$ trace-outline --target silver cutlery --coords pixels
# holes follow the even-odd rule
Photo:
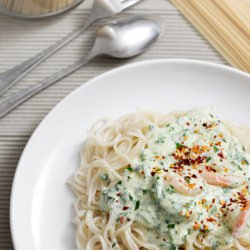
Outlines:
[[[155,21],[141,17],[127,17],[109,23],[98,29],[93,47],[87,55],[72,65],[59,72],[40,82],[6,98],[0,101],[0,118],[2,117],[21,103],[42,90],[75,71],[80,68],[94,58],[100,55],[106,55],[114,58],[125,59],[133,57],[142,53],[148,49],[157,39],[161,32],[160,26]]]
[[[35,56],[9,70],[5,72],[0,74],[0,96],[5,92],[12,86],[26,75],[33,69],[54,53],[64,46],[77,37],[92,24],[98,20],[105,18],[112,17],[121,12],[127,8],[143,0],[94,0],[93,6],[90,14],[84,24],[65,37],[61,40],[56,43]]]

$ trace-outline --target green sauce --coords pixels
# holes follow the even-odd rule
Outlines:
[[[161,249],[176,249],[184,245],[187,239],[198,232],[201,240],[205,238],[213,250],[220,246],[229,245],[233,240],[232,232],[235,221],[239,214],[242,206],[239,193],[249,200],[249,188],[247,184],[250,178],[250,158],[238,138],[234,137],[219,119],[206,110],[195,109],[171,123],[159,128],[153,124],[149,126],[148,134],[149,142],[147,146],[141,153],[140,157],[134,159],[133,164],[124,171],[122,180],[111,187],[102,190],[100,206],[104,212],[115,212],[118,224],[128,221],[133,221],[148,229],[148,241],[155,244]],[[229,175],[240,177],[239,181],[233,179],[229,187],[208,184],[201,175],[201,171],[206,171],[220,176]],[[179,190],[177,183],[185,186],[185,190]],[[250,227],[250,220],[245,227]]]

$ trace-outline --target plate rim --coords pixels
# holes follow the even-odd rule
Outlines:
[[[15,210],[14,204],[16,195],[15,197],[16,190],[18,186],[17,184],[21,170],[22,171],[23,166],[23,162],[27,154],[28,150],[32,144],[36,139],[37,135],[46,123],[49,118],[56,112],[58,108],[69,100],[72,96],[86,88],[90,85],[95,81],[108,75],[131,68],[132,68],[149,64],[156,64],[160,63],[173,64],[188,64],[201,65],[207,67],[218,69],[233,73],[250,79],[250,74],[239,69],[234,68],[230,66],[212,62],[208,61],[198,60],[194,59],[174,58],[167,59],[153,59],[143,60],[138,62],[128,63],[124,65],[116,67],[112,69],[98,75],[92,78],[75,89],[67,95],[61,100],[45,115],[32,133],[24,148],[22,153],[18,161],[11,187],[10,202],[9,212],[10,228],[12,243],[16,250],[18,246],[17,233],[15,229],[15,222],[14,218]]]

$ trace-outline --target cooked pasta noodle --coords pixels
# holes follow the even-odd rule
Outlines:
[[[76,214],[74,221],[77,228],[76,233],[76,244],[78,250],[117,249],[148,249],[152,250],[163,249],[185,249],[189,250],[200,249],[250,249],[250,194],[248,185],[245,181],[250,179],[249,155],[250,155],[250,127],[236,128],[221,122],[207,110],[195,109],[188,112],[177,112],[166,115],[154,112],[139,112],[124,116],[115,121],[103,119],[94,124],[89,133],[88,139],[81,152],[81,166],[69,182],[76,196],[74,207]],[[203,164],[208,169],[214,168],[212,172],[205,172]],[[168,161],[168,157],[170,161],[178,159],[176,165]],[[202,137],[206,143],[200,145]],[[209,141],[211,133],[214,141]],[[237,170],[232,166],[238,165]],[[244,225],[239,219],[244,220]],[[181,176],[185,181],[181,182]],[[174,139],[175,143],[170,140]],[[174,177],[177,172],[178,176]]]

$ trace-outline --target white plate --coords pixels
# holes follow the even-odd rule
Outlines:
[[[222,119],[226,119],[238,124],[250,124],[250,78],[248,74],[231,68],[210,63],[190,60],[152,60],[125,66],[111,71],[97,77],[75,91],[67,97],[54,108],[37,128],[26,147],[20,160],[14,181],[11,200],[11,229],[14,243],[16,250],[70,250],[75,249],[74,240],[74,228],[71,222],[74,215],[72,205],[74,198],[66,183],[68,178],[72,175],[79,164],[79,150],[86,136],[86,131],[96,119],[107,115],[115,118],[140,108],[167,112],[179,109],[188,109],[194,107],[215,106],[215,111]]]

